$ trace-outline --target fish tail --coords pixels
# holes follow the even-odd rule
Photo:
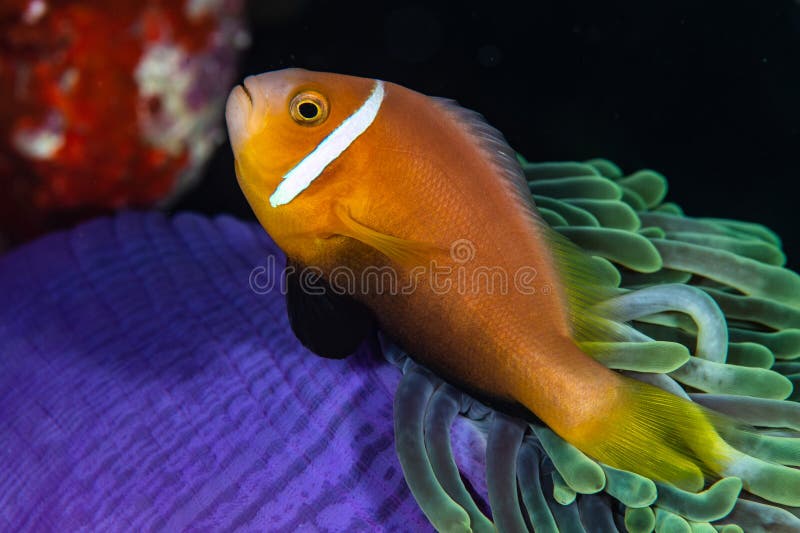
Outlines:
[[[800,463],[800,442],[796,439],[765,436],[755,429],[646,383],[622,376],[612,409],[599,401],[593,425],[561,436],[566,440],[597,461],[622,470],[627,470],[693,492],[703,489],[706,480],[727,477],[738,477],[747,491],[766,500],[785,506],[800,506],[800,470],[794,467]]]
[[[513,383],[512,396],[531,411],[562,438],[595,460],[612,467],[633,472],[657,481],[667,482],[685,490],[696,491],[702,488],[706,478],[719,477],[729,471],[738,455],[722,436],[736,429],[736,423],[693,402],[644,382],[636,380],[607,368],[587,355],[581,348],[570,340],[559,348],[559,357],[549,359],[546,367],[538,367],[535,372],[523,372]]]
[[[736,452],[720,435],[731,428],[732,423],[721,416],[707,410],[696,404],[653,386],[620,375],[618,393],[610,410],[607,405],[598,405],[598,412],[590,427],[576,428],[572,435],[561,435],[568,441],[596,460],[613,467],[634,472],[657,481],[667,482],[686,490],[696,491],[702,488],[707,477],[718,477],[728,470],[736,459]]]

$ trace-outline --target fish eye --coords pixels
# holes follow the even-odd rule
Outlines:
[[[300,125],[313,126],[321,123],[327,118],[328,112],[328,104],[326,99],[319,93],[312,91],[305,91],[296,95],[290,102],[290,113],[293,119]]]

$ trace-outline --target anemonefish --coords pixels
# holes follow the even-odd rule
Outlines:
[[[592,341],[614,341],[618,325],[593,310],[613,285],[601,261],[589,256],[553,232],[536,212],[514,151],[479,114],[465,110],[452,101],[429,97],[390,82],[289,68],[247,78],[229,94],[226,113],[238,182],[259,221],[287,256],[296,273],[312,267],[320,279],[304,282],[299,274],[289,276],[287,303],[292,328],[305,345],[322,356],[345,357],[376,327],[381,329],[425,366],[447,380],[496,405],[540,419],[570,444],[603,463],[697,491],[708,477],[735,475],[736,453],[720,436],[728,422],[698,405],[604,367],[591,356]],[[374,271],[385,284],[365,283]]]

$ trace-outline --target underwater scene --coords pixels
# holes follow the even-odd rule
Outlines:
[[[800,2],[558,2],[334,2],[326,0],[0,0],[0,464],[0,532],[534,532],[595,533],[800,532],[800,232],[798,225],[800,118]]]

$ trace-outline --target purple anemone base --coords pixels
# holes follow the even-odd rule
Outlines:
[[[95,220],[72,230],[49,235],[0,258],[0,529],[12,531],[431,531],[406,486],[394,449],[392,403],[400,372],[368,346],[344,361],[315,357],[298,343],[288,326],[284,301],[278,286],[267,292],[250,288],[254,268],[280,270],[285,259],[259,226],[225,217],[211,219],[185,214],[171,219],[156,213],[130,213]],[[485,494],[483,471],[484,438],[468,423],[460,419],[454,427],[453,448],[462,472],[480,494]]]

